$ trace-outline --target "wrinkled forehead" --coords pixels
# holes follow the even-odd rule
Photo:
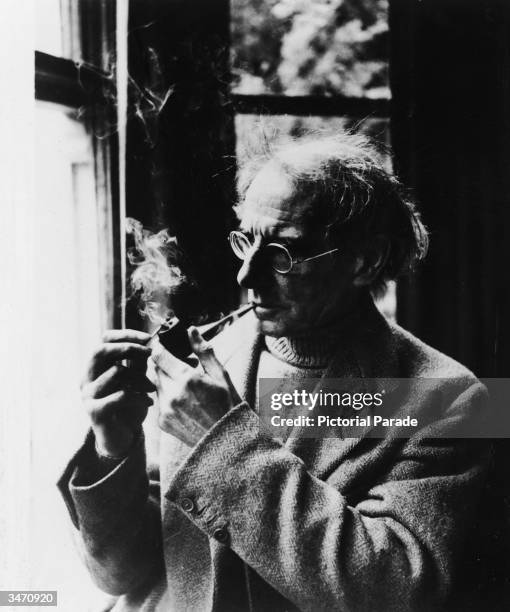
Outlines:
[[[268,163],[255,177],[247,190],[239,211],[241,229],[257,234],[268,235],[276,235],[289,237],[306,235],[315,232],[315,210],[312,196],[301,191],[293,180],[285,174],[277,164]]]

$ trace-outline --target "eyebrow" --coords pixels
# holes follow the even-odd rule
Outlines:
[[[281,236],[265,237],[262,233],[261,235],[263,239],[266,244],[275,243],[282,244],[287,246],[296,248],[305,247],[310,244],[310,240],[303,236]],[[254,233],[250,230],[246,230],[241,227],[240,228],[241,231],[250,237],[255,237]]]

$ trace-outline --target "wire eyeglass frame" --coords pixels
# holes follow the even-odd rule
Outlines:
[[[289,265],[285,266],[279,266],[272,262],[271,266],[273,270],[281,274],[289,274],[295,264],[296,265],[317,259],[340,251],[339,247],[305,258],[293,258],[288,248],[279,243],[272,242],[262,246],[267,251],[268,248],[278,249],[284,256]],[[248,257],[249,253],[254,247],[254,245],[246,234],[238,230],[230,231],[229,238],[230,245],[235,255],[240,259],[244,261]],[[240,245],[244,243],[244,248]]]

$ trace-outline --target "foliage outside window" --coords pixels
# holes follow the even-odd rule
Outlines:
[[[375,98],[389,97],[387,52],[388,36],[388,0],[232,0],[232,62],[234,77],[234,92],[242,94],[323,95],[338,95]]]

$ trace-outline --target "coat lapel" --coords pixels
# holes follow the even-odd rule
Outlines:
[[[217,357],[227,370],[234,385],[242,399],[244,399],[254,410],[255,408],[258,363],[264,342],[264,337],[258,330],[257,321],[253,313],[249,313],[219,336],[212,343]]]

